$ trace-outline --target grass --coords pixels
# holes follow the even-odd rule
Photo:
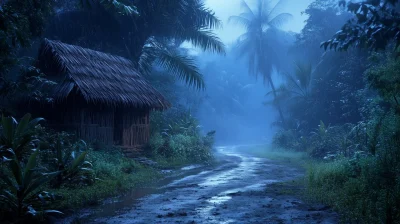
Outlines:
[[[96,205],[102,202],[104,199],[116,196],[120,196],[124,193],[134,190],[134,189],[148,186],[160,179],[163,175],[157,170],[162,169],[176,169],[191,164],[191,161],[183,158],[179,159],[169,158],[158,156],[152,159],[157,163],[157,168],[148,167],[140,164],[131,159],[127,158],[117,149],[107,149],[100,151],[90,151],[86,159],[92,163],[95,177],[98,178],[93,185],[87,186],[67,186],[63,185],[60,189],[47,189],[56,195],[60,195],[64,198],[58,202],[54,208],[60,210],[79,209],[88,206]]]
[[[356,219],[361,216],[367,208],[367,204],[364,204],[366,198],[363,194],[364,188],[364,184],[360,178],[351,178],[347,161],[343,159],[329,162],[315,162],[307,165],[306,178],[305,176],[306,186],[306,195],[309,200],[313,202],[319,202],[331,206],[345,217],[352,217]]]
[[[91,151],[88,155],[88,160],[92,162],[95,175],[97,179],[93,185],[87,186],[63,186],[59,189],[51,189],[52,192],[63,197],[63,200],[56,204],[55,209],[65,210],[68,209],[77,209],[98,204],[106,198],[120,195],[136,188],[148,185],[159,179],[161,176],[154,168],[142,166],[133,160],[125,157],[118,151],[113,152],[103,151]]]
[[[297,152],[284,149],[274,148],[273,146],[267,145],[256,145],[252,146],[240,146],[235,149],[239,151],[247,153],[257,157],[265,158],[281,162],[290,163],[298,165],[304,165],[307,159],[307,154],[303,152]]]
[[[388,161],[379,157],[362,157],[357,159],[349,158],[339,158],[330,161],[314,160],[308,157],[306,153],[296,152],[288,150],[278,149],[265,145],[260,145],[256,146],[247,146],[237,147],[237,151],[245,152],[254,156],[303,167],[305,170],[305,177],[291,181],[274,183],[269,186],[269,190],[273,189],[277,194],[286,195],[291,195],[299,197],[311,203],[320,203],[330,206],[341,215],[341,221],[345,223],[400,223],[400,185],[398,179],[398,172],[395,167],[392,167]]]
[[[290,181],[274,183],[269,186],[268,191],[274,191],[279,195],[291,195],[299,197],[311,203],[321,203],[333,207],[341,216],[341,222],[348,223],[399,223],[400,213],[398,209],[400,201],[400,187],[398,184],[389,189],[384,186],[385,180],[380,173],[379,167],[384,167],[374,158],[362,158],[357,160],[353,160],[346,158],[341,158],[331,161],[312,160],[304,153],[272,148],[271,146],[263,145],[257,146],[248,146],[238,147],[236,150],[248,153],[255,156],[304,167],[306,172],[305,177]],[[392,218],[388,221],[388,214]]]
[[[344,222],[367,223],[400,223],[400,214],[398,208],[400,201],[400,186],[394,183],[392,187],[385,186],[385,180],[379,172],[379,166],[375,158],[365,158],[359,160],[356,164],[352,163],[347,159],[339,159],[335,161],[327,162],[316,162],[308,164],[306,175],[306,195],[309,200],[322,203],[331,206],[341,214]]]
[[[343,187],[343,184],[348,181],[348,174],[345,161],[341,160],[339,161],[334,161],[325,163],[323,162],[315,162],[307,164],[306,169],[307,169],[305,179],[307,186],[307,197],[313,201],[317,201],[326,204],[333,205],[338,198],[339,194]]]

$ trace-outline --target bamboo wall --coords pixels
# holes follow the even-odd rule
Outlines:
[[[149,127],[149,113],[144,112],[142,113],[127,112],[125,111],[122,116],[122,124],[123,129],[122,134],[122,146],[125,147],[139,146],[147,143],[149,139],[150,128]]]
[[[114,111],[109,109],[100,109],[91,108],[89,109],[85,109],[81,110],[81,115],[79,131],[79,136],[84,139],[94,140],[105,144],[110,145],[114,144]]]
[[[49,127],[59,130],[74,132],[76,133],[78,137],[88,141],[97,141],[109,145],[115,144],[127,148],[132,148],[146,144],[149,139],[150,130],[149,123],[149,110],[142,110],[135,108],[108,108],[104,106],[93,106],[73,104],[63,104],[53,105],[53,107],[45,107],[37,108],[46,120]]]

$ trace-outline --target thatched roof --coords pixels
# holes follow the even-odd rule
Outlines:
[[[119,105],[160,109],[164,109],[170,106],[169,102],[137,72],[132,62],[125,58],[72,45],[67,44],[57,41],[45,39],[39,51],[38,65],[50,80],[54,80],[58,83],[52,88],[53,97],[57,99],[64,99],[68,97],[73,90],[77,90],[87,102],[111,104],[115,106]]]

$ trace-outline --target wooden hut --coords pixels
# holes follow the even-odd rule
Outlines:
[[[113,144],[128,148],[132,148],[145,144],[149,138],[149,113],[153,110],[163,110],[170,106],[169,102],[140,75],[131,61],[122,57],[108,54],[56,41],[45,39],[39,51],[37,66],[48,78],[57,84],[47,87],[50,95],[54,100],[50,103],[35,103],[33,111],[40,111],[40,115],[46,119],[49,126],[59,130],[66,130],[75,132],[80,138],[91,141],[98,141],[109,145]]]

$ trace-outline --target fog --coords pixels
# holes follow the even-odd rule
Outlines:
[[[400,0],[0,0],[0,113],[0,223],[298,223],[400,223]]]
[[[242,34],[244,30],[237,26],[231,23],[228,23],[229,17],[233,15],[239,15],[241,12],[241,0],[206,0],[205,2],[208,7],[213,10],[218,18],[224,23],[222,29],[215,30],[215,32],[221,39],[224,43],[228,45],[237,40],[235,39]],[[281,11],[284,12],[289,13],[293,15],[293,19],[289,22],[283,25],[280,29],[287,31],[299,32],[303,27],[305,21],[307,17],[301,13],[305,10],[308,5],[313,1],[311,0],[285,0],[285,4]],[[254,5],[255,1],[253,0],[247,0],[246,2]],[[271,3],[273,5],[278,1],[272,0]]]
[[[243,9],[241,4],[242,0],[205,0],[206,6],[214,11],[216,16],[222,21],[223,27],[214,31],[223,42],[227,48],[227,52],[224,56],[206,53],[199,53],[195,50],[193,50],[201,67],[201,71],[204,76],[206,84],[206,91],[202,94],[203,99],[196,114],[204,131],[216,130],[216,140],[217,144],[246,144],[269,143],[277,129],[274,123],[278,118],[278,114],[275,108],[271,104],[272,96],[265,96],[271,89],[268,84],[263,81],[262,77],[257,78],[253,75],[249,73],[248,65],[245,58],[239,58],[235,51],[235,44],[239,36],[245,32],[245,29],[229,21],[229,17],[235,15],[240,15]],[[287,23],[283,23],[279,28],[290,36],[288,42],[294,41],[294,33],[300,32],[307,17],[301,14],[312,0],[290,0],[281,2],[278,13],[289,13],[293,16]],[[281,83],[281,76],[277,74],[276,69],[273,69],[272,76],[277,86]],[[292,61],[289,57],[285,57],[288,51],[284,49],[280,49],[279,54],[283,54],[283,60]],[[254,7],[255,0],[246,1],[250,7]],[[275,6],[278,1],[270,1],[271,6]],[[285,43],[286,48],[290,43]]]

